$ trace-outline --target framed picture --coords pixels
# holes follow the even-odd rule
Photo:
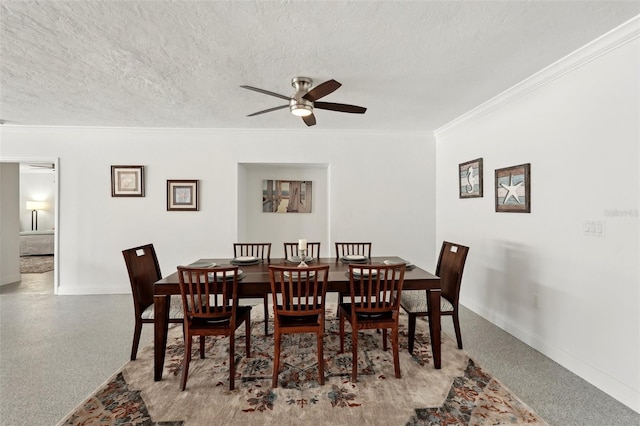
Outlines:
[[[312,181],[278,180],[263,180],[262,197],[262,211],[269,213],[312,213]]]
[[[111,197],[144,197],[144,166],[138,165],[131,166],[129,165],[113,165],[111,168]]]
[[[167,180],[167,211],[198,211],[198,180]]]
[[[515,212],[530,213],[531,207],[530,186],[531,188],[530,175],[530,163],[495,170],[495,208],[496,212]]]
[[[483,158],[479,158],[459,164],[459,198],[472,198],[483,197]]]

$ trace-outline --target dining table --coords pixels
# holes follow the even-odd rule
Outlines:
[[[177,271],[155,282],[154,287],[154,381],[162,380],[167,341],[169,312],[171,295],[181,295],[178,275]],[[426,290],[427,294],[429,310],[429,325],[434,366],[437,370],[441,368],[441,355],[440,302],[441,286],[439,277],[415,265],[405,271],[403,290]],[[237,293],[239,299],[251,298],[264,299],[265,294],[271,293],[269,265],[280,265],[296,266],[289,260],[279,258],[261,261],[257,263],[237,265],[243,272],[239,277]],[[308,265],[330,265],[327,287],[327,293],[340,292],[346,294],[350,293],[349,263],[341,259],[329,258],[318,258]],[[204,258],[195,260],[191,265],[205,265],[228,266],[232,265],[233,258],[222,259]],[[371,257],[365,264],[397,263],[406,262],[402,258],[395,256],[385,256],[381,257]]]

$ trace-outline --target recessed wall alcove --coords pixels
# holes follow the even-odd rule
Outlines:
[[[301,238],[305,238],[309,241],[321,241],[321,256],[330,256],[329,217],[329,185],[330,169],[328,163],[238,163],[238,242],[272,242],[272,257],[283,257],[283,242],[294,242]],[[313,186],[312,197],[312,213],[263,213],[262,208],[262,190],[263,180],[288,180],[311,181]]]

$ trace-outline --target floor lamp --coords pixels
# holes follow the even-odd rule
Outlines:
[[[46,207],[46,203],[41,201],[27,201],[26,206],[27,210],[31,210],[31,230],[38,230],[38,210],[42,210]]]

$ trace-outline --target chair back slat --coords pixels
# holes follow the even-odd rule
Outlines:
[[[335,242],[336,255],[336,260],[338,260],[342,257],[348,255],[362,255],[371,258],[371,252],[372,242]]]
[[[441,295],[456,306],[459,298],[462,277],[469,247],[450,242],[444,241],[442,245],[440,254],[436,270],[436,275],[440,277],[441,285]]]
[[[178,266],[178,273],[180,286],[185,312],[185,318],[190,320],[199,319],[205,320],[230,319],[232,324],[235,324],[235,308],[237,304],[237,279],[238,267],[197,268]]]
[[[350,264],[349,269],[350,287],[352,303],[352,308],[356,314],[366,314],[370,315],[375,314],[394,313],[397,315],[404,280],[405,268],[406,264],[388,265],[356,265]]]
[[[275,322],[279,321],[279,316],[294,316],[323,314],[328,280],[329,265],[317,266],[312,266],[304,268],[271,265],[269,269],[275,316]]]
[[[295,256],[299,256],[299,248],[298,243],[290,242],[284,242],[284,255],[285,259]],[[307,251],[308,249],[307,255],[316,259],[320,257],[320,248],[321,242],[307,242]]]
[[[264,260],[270,261],[271,247],[271,243],[233,243],[234,257],[247,256],[253,256],[258,257]]]
[[[162,278],[159,264],[153,244],[148,244],[128,249],[122,251],[127,268],[134,301],[134,306],[137,318],[147,307],[153,305],[154,291],[154,283]]]

